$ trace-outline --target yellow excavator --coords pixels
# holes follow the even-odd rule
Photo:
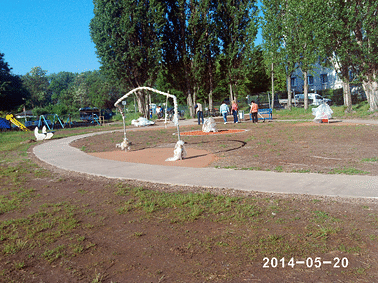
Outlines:
[[[14,114],[8,114],[7,116],[6,114],[6,119],[15,125],[19,128],[24,131],[29,131],[28,128],[25,127],[25,125],[18,121],[13,115]]]

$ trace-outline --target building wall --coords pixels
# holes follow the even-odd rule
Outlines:
[[[337,89],[342,88],[342,82],[337,75],[336,71],[333,69],[323,67],[317,64],[313,70],[308,73],[309,87],[309,93],[316,92],[320,90],[329,89]],[[299,68],[292,74],[291,78],[292,86],[292,90],[296,93],[303,93],[304,81],[302,72]],[[294,86],[293,84],[294,81]]]

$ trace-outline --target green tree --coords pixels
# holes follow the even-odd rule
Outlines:
[[[266,68],[264,62],[264,56],[263,51],[261,46],[257,46],[247,52],[245,56],[245,63],[247,71],[245,78],[244,83],[246,89],[246,93],[250,94],[262,92],[266,92],[268,90],[269,86],[270,79],[266,71]]]
[[[244,67],[243,61],[247,43],[251,44],[256,37],[257,29],[253,29],[256,22],[256,13],[257,9],[256,5],[256,1],[250,0],[227,0],[222,2],[218,2],[217,10],[215,15],[215,19],[217,27],[217,33],[220,43],[222,52],[220,56],[220,63],[221,69],[225,74],[230,93],[230,99],[232,100],[237,99],[237,87],[244,78],[246,70]]]
[[[62,71],[56,74],[55,73],[48,76],[49,84],[49,90],[51,93],[51,100],[52,104],[65,103],[65,100],[60,99],[60,94],[61,96],[62,91],[69,89],[73,84],[76,76],[78,75],[74,73]]]
[[[170,92],[178,97],[179,102],[184,102],[188,105],[192,116],[193,112],[193,70],[192,61],[195,50],[193,50],[194,36],[190,36],[188,25],[189,22],[193,22],[191,19],[192,14],[191,13],[195,6],[192,1],[180,0],[169,0],[165,2],[164,10],[166,15],[163,30],[163,56],[164,68],[166,69],[165,78],[170,88],[171,86]]]
[[[49,83],[48,78],[46,75],[47,71],[44,70],[40,67],[33,67],[26,75],[22,76],[22,80],[23,84],[26,89],[30,94],[30,98],[27,102],[26,105],[33,108],[38,107],[43,107],[48,104],[51,97],[49,89]]]
[[[118,98],[122,96],[122,91],[115,85],[111,83],[101,71],[91,71],[86,73],[87,75],[85,79],[88,86],[88,97],[90,101],[90,104],[98,108],[113,108],[115,103]]]
[[[316,11],[320,8],[318,7],[325,4],[315,0],[304,1],[296,0],[287,0],[285,15],[285,28],[284,35],[286,40],[285,43],[285,48],[289,58],[297,58],[297,63],[302,72],[304,81],[304,108],[308,110],[308,75],[314,67],[314,64],[319,61],[319,55],[317,46],[320,39],[316,37],[315,29],[318,29],[321,23],[319,21],[316,17],[317,16]]]
[[[101,70],[116,84],[122,85],[126,89],[134,88],[142,86],[153,86],[157,76],[161,62],[162,42],[160,35],[163,22],[163,10],[159,1],[151,0],[153,1],[143,0],[139,1],[127,0],[120,1],[114,0],[94,0],[94,17],[91,21],[90,26],[90,33],[97,50],[97,54],[102,65]],[[139,111],[147,115],[145,94],[141,93],[137,93]]]
[[[330,64],[336,71],[343,82],[343,93],[344,105],[346,108],[346,112],[352,112],[352,104],[350,88],[350,73],[354,70],[355,55],[357,46],[350,29],[350,12],[351,12],[347,1],[341,0],[331,0],[328,5],[321,5],[317,11],[317,18],[324,23],[315,30],[317,36],[320,40],[318,46],[323,58],[328,59],[322,61],[322,64],[328,68]]]
[[[19,76],[13,75],[11,72],[12,69],[9,65],[4,59],[4,53],[0,53],[0,111],[10,111],[24,104],[27,97],[27,93],[22,86],[22,82]]]
[[[349,21],[351,27],[350,31],[354,36],[354,41],[358,46],[354,54],[356,58],[355,63],[359,72],[363,87],[370,107],[369,110],[374,111],[378,109],[378,19],[377,15],[378,7],[378,2],[373,0],[355,0],[357,1],[346,0],[348,7],[348,11],[350,16]]]
[[[289,52],[291,37],[291,30],[287,28],[286,24],[287,16],[287,1],[277,0],[262,0],[262,6],[263,16],[261,20],[262,28],[263,46],[265,62],[266,65],[271,77],[271,90],[273,94],[277,84],[277,79],[281,77],[283,73],[285,74],[286,81],[290,82],[287,84],[288,96],[289,101],[288,106],[291,107],[291,94],[290,79],[286,78],[291,76],[292,72],[296,69],[296,64],[297,60],[290,58],[293,54]]]

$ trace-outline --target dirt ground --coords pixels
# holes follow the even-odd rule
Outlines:
[[[298,123],[286,122],[269,122],[254,124],[248,122],[236,124],[217,124],[219,131],[226,130],[243,129],[247,130],[237,133],[213,135],[195,135],[191,136],[183,135],[181,137],[189,154],[188,159],[178,162],[177,166],[234,168],[256,170],[267,170],[285,172],[339,173],[346,174],[378,175],[378,165],[374,161],[378,156],[378,148],[376,144],[378,137],[378,125],[370,125],[350,124],[334,121],[336,122],[318,124],[313,122]],[[177,138],[175,128],[161,129],[150,127],[142,131],[127,130],[127,137],[133,144],[130,152],[123,152],[114,145],[123,141],[123,132],[114,132],[110,134],[96,136],[76,141],[72,145],[98,157],[133,162],[140,162],[152,164],[175,165],[165,161],[168,158],[173,156],[173,149]],[[181,128],[182,133],[197,131],[202,127],[196,125]]]
[[[1,170],[7,170],[8,174],[0,174],[1,201],[0,220],[0,282],[221,282],[376,282],[378,278],[378,202],[371,199],[349,199],[234,191],[211,188],[172,186],[133,181],[121,181],[83,175],[58,169],[41,162],[32,155],[32,146],[28,151],[28,158],[35,167],[28,163],[0,165]],[[269,122],[254,124],[248,122],[237,124],[218,124],[218,129],[242,129],[247,131],[219,135],[183,136],[188,155],[184,160],[168,164],[165,159],[173,156],[173,149],[177,140],[176,129],[155,127],[128,129],[127,136],[132,143],[131,152],[123,152],[114,146],[123,140],[123,132],[105,128],[109,133],[79,140],[71,144],[90,154],[104,158],[173,166],[236,168],[241,169],[373,175],[378,175],[377,126],[339,123],[322,124],[285,122]],[[333,261],[330,265],[317,268],[298,264],[294,267],[287,266],[288,258],[285,267],[271,267],[273,258],[282,259],[283,255],[302,260],[319,258],[323,261]],[[17,192],[31,192],[32,196],[20,203],[16,210],[3,211],[6,198]],[[161,195],[154,196],[154,192],[161,193],[162,203],[151,210],[151,202]],[[335,258],[348,259],[348,268],[337,267]],[[199,130],[199,125],[180,127],[181,133]],[[176,193],[178,200],[171,206],[162,205]],[[227,196],[222,212],[213,211],[214,207],[223,200]],[[195,195],[204,195],[204,204],[195,201]],[[239,212],[240,207],[248,211]],[[190,200],[182,201],[188,195]],[[189,211],[185,217],[180,214]],[[267,268],[262,268],[268,260]],[[84,132],[77,128],[76,133]]]

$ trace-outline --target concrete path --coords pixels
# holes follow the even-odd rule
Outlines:
[[[179,185],[225,188],[238,190],[277,193],[286,193],[349,197],[378,198],[378,176],[340,175],[334,175],[307,173],[282,173],[262,171],[250,171],[227,169],[203,168],[195,168],[151,165],[145,164],[123,162],[97,158],[86,154],[78,149],[70,146],[71,141],[98,134],[104,134],[102,132],[46,141],[34,147],[34,154],[41,160],[49,164],[65,170],[118,179],[129,179],[159,183]],[[195,123],[194,119],[185,123]],[[369,123],[376,123],[371,121],[365,121]]]

